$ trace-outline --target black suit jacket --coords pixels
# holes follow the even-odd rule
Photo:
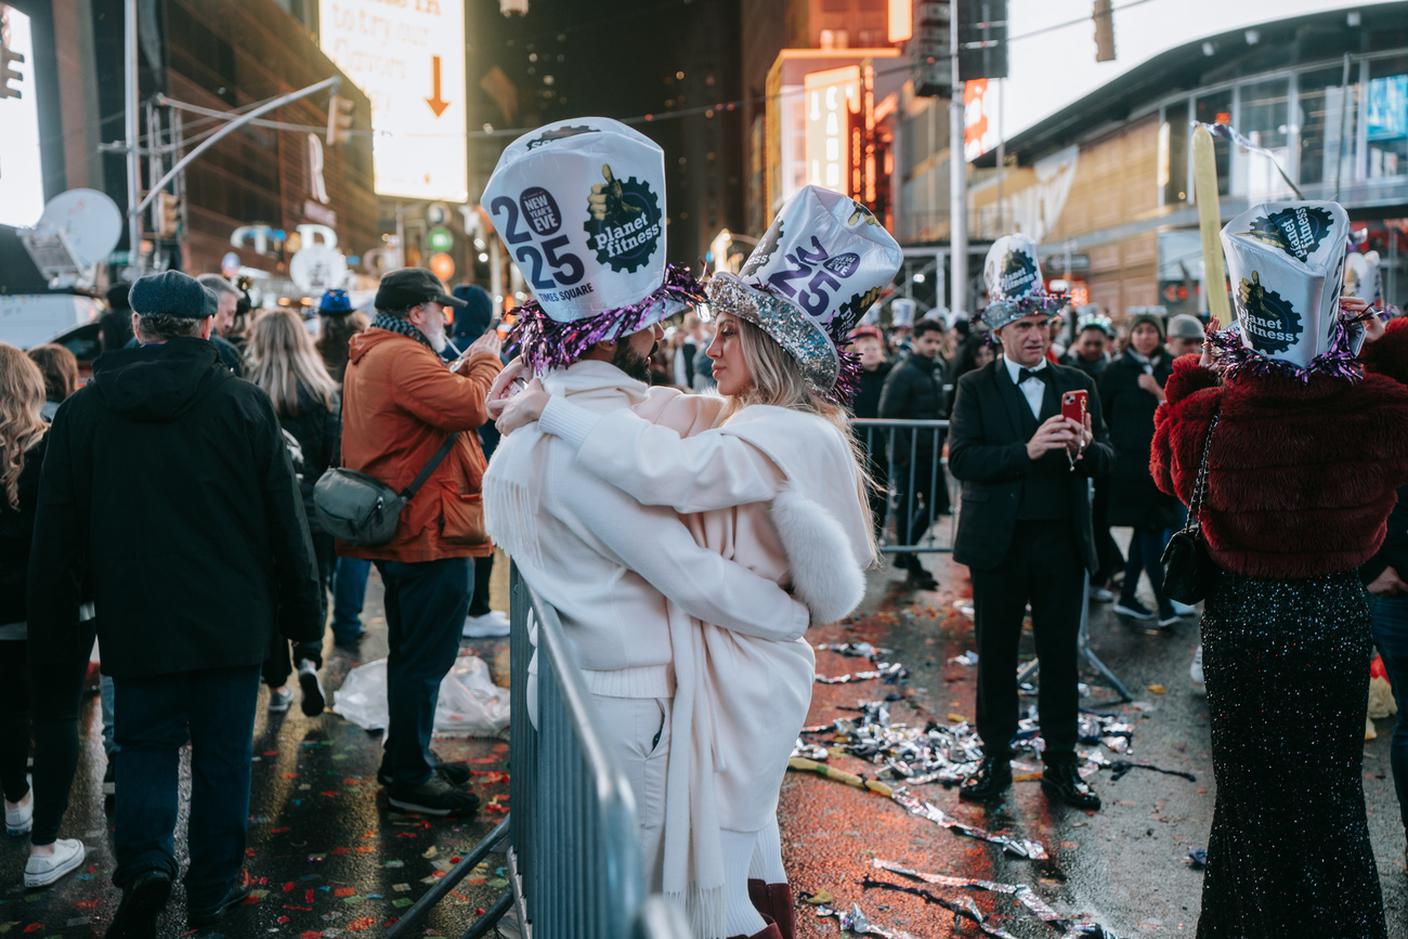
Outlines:
[[[986,366],[963,376],[958,383],[949,432],[949,470],[962,484],[962,501],[955,544],[956,561],[982,570],[1000,565],[1010,549],[1016,523],[1023,480],[1035,465],[1026,452],[1030,412],[1019,390],[1013,386],[1002,357]],[[1087,570],[1097,570],[1087,478],[1107,476],[1113,464],[1113,452],[1103,423],[1099,399],[1093,381],[1079,369],[1047,363],[1050,371],[1041,420],[1059,412],[1059,395],[1068,390],[1087,390],[1094,440],[1069,476],[1065,494],[1070,501],[1072,525]],[[1045,454],[1040,461],[1068,468],[1067,455],[1058,451]]]

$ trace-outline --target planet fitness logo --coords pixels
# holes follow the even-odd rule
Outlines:
[[[1250,278],[1242,278],[1236,294],[1242,325],[1255,350],[1265,353],[1280,353],[1288,350],[1300,340],[1303,330],[1301,317],[1280,294],[1262,287],[1258,272],[1252,271]]]
[[[747,278],[764,268],[770,261],[778,249],[784,226],[780,215],[767,230],[763,238],[741,268],[740,276]]]
[[[1033,292],[1038,279],[1035,260],[1025,251],[1014,250],[1007,253],[1004,259],[1000,279],[1002,295],[1009,298],[1024,296]]]
[[[610,166],[602,165],[603,182],[593,185],[588,201],[588,217],[584,225],[590,245],[599,262],[618,272],[635,272],[648,262],[660,245],[663,233],[659,200],[647,184],[632,177],[624,180],[616,179]]]
[[[1276,247],[1303,263],[1316,252],[1329,233],[1333,220],[1329,212],[1317,207],[1297,206],[1282,210],[1254,219],[1251,226],[1250,237]]]

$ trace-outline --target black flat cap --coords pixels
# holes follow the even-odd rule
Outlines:
[[[391,311],[403,310],[433,300],[445,306],[464,307],[466,302],[449,294],[442,283],[431,271],[421,268],[405,268],[390,272],[382,278],[373,304],[378,310]]]
[[[162,315],[191,319],[201,319],[214,315],[218,308],[218,300],[213,292],[186,274],[174,270],[142,276],[132,286],[128,297],[131,308],[140,315]]]

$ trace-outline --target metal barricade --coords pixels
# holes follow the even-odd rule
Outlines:
[[[387,936],[392,939],[415,936],[429,913],[477,864],[506,841],[511,886],[463,936],[472,939],[487,935],[510,908],[515,909],[518,932],[527,939],[687,939],[689,933],[677,908],[660,897],[647,897],[638,838],[634,798],[628,781],[603,745],[576,659],[555,611],[535,596],[514,567],[510,575],[511,661],[510,694],[510,815],[409,909]],[[537,652],[531,708],[529,662]]]
[[[958,501],[954,496],[944,451],[949,423],[945,420],[852,419],[851,427],[867,458],[867,468],[884,497],[882,504],[872,503],[879,532],[879,550],[883,553],[951,553]],[[948,537],[941,541],[935,527],[943,516],[941,510],[950,511]]]

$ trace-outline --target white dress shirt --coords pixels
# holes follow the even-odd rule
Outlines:
[[[1045,391],[1045,381],[1036,377],[1028,377],[1025,381],[1019,382],[1018,377],[1020,370],[1025,367],[1011,360],[1004,357],[1003,361],[1011,380],[1024,396],[1034,417],[1039,420]],[[1029,369],[1033,372],[1040,372],[1047,367],[1047,361],[1044,357],[1039,363]]]

